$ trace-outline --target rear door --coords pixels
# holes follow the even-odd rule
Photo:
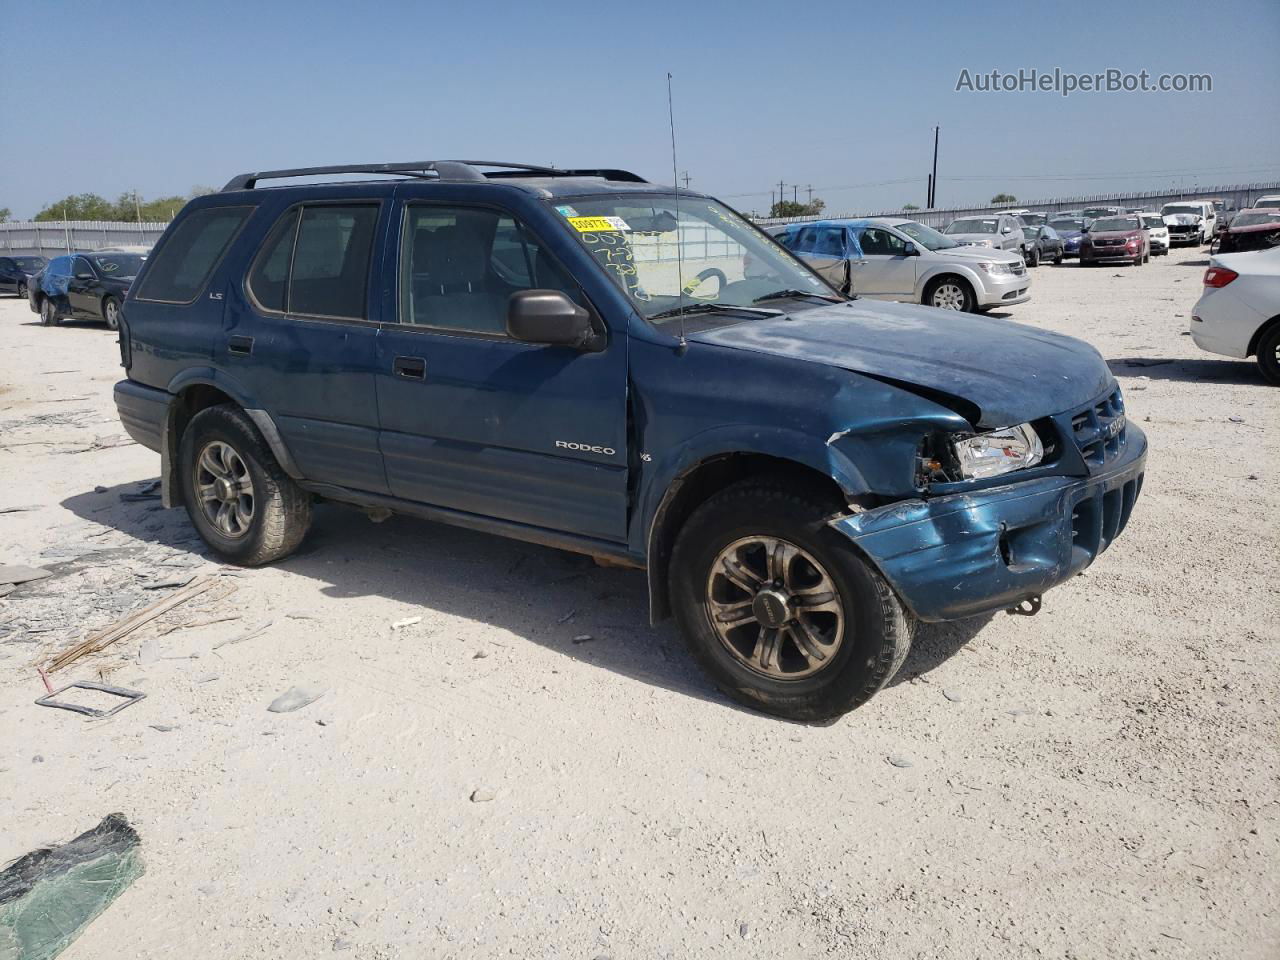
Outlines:
[[[514,341],[504,331],[509,294],[522,289],[557,289],[590,310],[584,294],[543,241],[522,219],[502,207],[463,202],[438,203],[402,202],[393,230],[400,238],[396,275],[397,303],[379,335],[377,388],[381,425],[380,440],[392,494],[403,498],[467,513],[598,539],[625,541],[627,513],[627,341],[615,331],[599,353]]]
[[[366,184],[344,196],[329,189],[320,197],[289,205],[287,198],[263,213],[275,219],[239,274],[245,281],[227,285],[225,323],[214,349],[214,361],[247,396],[270,416],[304,479],[375,493],[388,492],[377,436],[378,425],[374,373],[375,343],[382,301],[375,294],[380,235],[384,232],[393,186]]]

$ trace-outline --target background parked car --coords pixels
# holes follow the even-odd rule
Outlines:
[[[972,217],[960,218],[948,225],[944,232],[948,236],[961,245],[974,245],[1018,252],[1023,249],[1024,239],[1020,221],[1013,215],[1004,213]]]
[[[63,318],[98,320],[105,322],[110,329],[118,329],[121,307],[130,285],[142,266],[143,259],[139,254],[95,252],[75,254],[54,258],[37,278],[33,279],[28,299],[33,310],[39,313],[44,325],[55,325]]]
[[[775,235],[780,242],[843,291],[871,298],[916,303],[976,313],[998,306],[1008,306],[1028,300],[1030,279],[1018,253],[960,243],[928,226],[907,219],[875,218],[821,221],[778,228]]]
[[[1150,260],[1150,247],[1148,237],[1136,215],[1122,215],[1114,217],[1096,219],[1088,225],[1080,248],[1080,262],[1081,266],[1099,263],[1118,263],[1127,262],[1140,266]]]
[[[1189,327],[1194,343],[1207,352],[1243,359],[1254,356],[1263,375],[1271,384],[1280,385],[1280,247],[1268,250],[1213,256],[1204,276],[1204,291],[1193,309]]]
[[[1252,209],[1265,208],[1280,208],[1280,194],[1275,195],[1265,195],[1257,199],[1252,205]]]
[[[1240,211],[1233,219],[1228,229],[1219,235],[1217,253],[1233,253],[1269,249],[1280,245],[1280,208],[1248,209]]]
[[[48,261],[42,256],[5,256],[0,258],[0,292],[11,293],[25,299],[32,277],[43,269]]]
[[[1185,243],[1201,245],[1213,236],[1216,226],[1216,214],[1212,202],[1196,200],[1166,203],[1161,209],[1161,214],[1170,231],[1170,244]]]
[[[1123,212],[1119,207],[1109,206],[1102,206],[1100,207],[1089,207],[1082,210],[1081,214],[1084,219],[1088,220],[1119,215]]]
[[[1025,212],[1017,215],[1019,220],[1025,225],[1039,226],[1047,224],[1049,219],[1047,214],[1040,212]]]
[[[1078,215],[1072,216],[1058,216],[1052,219],[1049,224],[1059,236],[1063,244],[1064,258],[1077,258],[1086,222],[1084,218]]]
[[[1168,229],[1163,218],[1157,211],[1141,211],[1136,214],[1148,238],[1151,254],[1163,256],[1168,254],[1170,246],[1170,238]]]
[[[1023,254],[1027,267],[1037,267],[1042,260],[1051,261],[1059,266],[1065,260],[1065,246],[1057,232],[1050,225],[1026,225],[1023,229],[1029,248],[1029,255]]]

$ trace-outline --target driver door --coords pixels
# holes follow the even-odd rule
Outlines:
[[[98,281],[96,273],[87,259],[81,256],[77,256],[72,259],[71,276],[68,286],[68,300],[73,314],[98,316],[99,311],[96,297]]]
[[[917,257],[907,255],[905,239],[881,227],[869,226],[862,230],[859,241],[863,256],[853,272],[854,291],[861,295],[891,299],[914,299]]]

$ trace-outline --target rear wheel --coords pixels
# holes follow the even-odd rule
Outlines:
[[[52,300],[46,296],[40,303],[40,313],[41,323],[46,326],[56,325],[58,322],[57,312]]]
[[[1065,260],[1065,255],[1063,251],[1059,250],[1053,262],[1056,265],[1062,265]]]
[[[1027,256],[1027,266],[1033,268],[1038,266],[1040,262],[1040,253],[1038,247],[1033,247],[1029,252]]]
[[[951,276],[943,276],[932,281],[926,289],[922,300],[923,304],[940,308],[968,312],[974,312],[976,308],[976,298],[968,282],[959,277]]]
[[[1271,384],[1280,386],[1280,324],[1276,324],[1260,338],[1258,345],[1256,359],[1261,372],[1265,379]]]
[[[796,720],[826,720],[855,709],[882,688],[900,667],[909,649],[914,621],[887,583],[827,521],[840,502],[781,478],[744,481],[709,499],[693,513],[676,539],[670,570],[670,587],[676,619],[695,659],[727,695],[757,710]]]
[[[23,299],[27,299],[27,285],[23,282],[19,282],[16,289],[16,296]]]
[[[311,498],[282,469],[250,419],[239,409],[228,404],[204,409],[193,418],[182,436],[179,455],[183,494],[188,513],[202,538],[218,555],[232,562],[249,566],[263,565],[288,555],[302,542],[311,522]]]
[[[102,312],[104,320],[108,328],[112,330],[118,330],[120,321],[120,302],[115,296],[109,296],[103,300]]]

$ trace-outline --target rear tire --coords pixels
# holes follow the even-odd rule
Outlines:
[[[58,318],[56,308],[50,298],[46,297],[40,303],[40,316],[42,325],[47,326],[53,326],[58,324]]]
[[[1256,360],[1263,377],[1272,385],[1280,386],[1280,324],[1276,324],[1260,338],[1257,348]]]
[[[27,286],[24,282],[19,282],[16,289],[16,295],[18,298],[25,299],[27,298]]]
[[[1064,253],[1060,251],[1056,256],[1054,260],[1054,265],[1060,266],[1064,264],[1065,258]]]
[[[1031,250],[1027,260],[1027,266],[1030,268],[1038,267],[1040,263],[1040,255],[1038,247],[1036,247]]]
[[[964,312],[976,312],[976,298],[969,283],[961,277],[945,275],[930,282],[923,293],[922,304],[943,309],[958,310]]]
[[[180,481],[187,511],[200,535],[216,554],[233,563],[253,567],[278,560],[293,552],[303,540],[311,524],[311,498],[282,469],[254,424],[242,410],[230,404],[205,408],[191,420],[181,439],[179,454]]]
[[[818,721],[835,718],[866,702],[891,679],[907,656],[914,627],[913,618],[883,578],[827,520],[841,507],[839,500],[781,477],[747,480],[727,488],[697,507],[676,538],[669,575],[674,614],[694,658],[726,695],[754,709],[793,720]]]

